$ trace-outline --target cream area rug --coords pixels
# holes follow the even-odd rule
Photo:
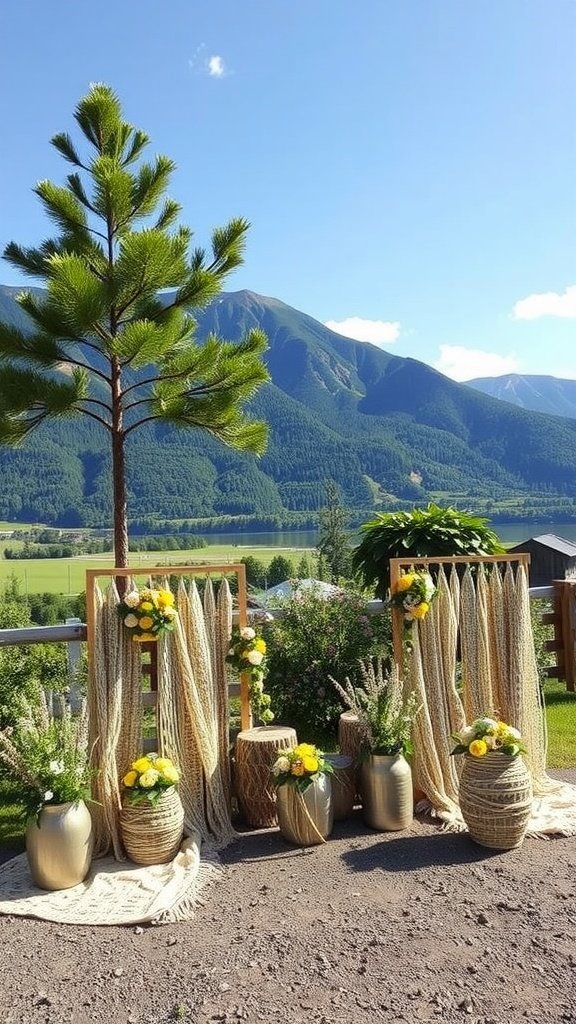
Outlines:
[[[141,923],[166,924],[190,919],[199,905],[203,904],[203,892],[222,870],[215,854],[203,847],[200,862],[200,835],[186,838],[174,860],[164,865],[141,867],[109,857],[95,860],[88,876],[84,882],[70,889],[50,892],[39,889],[32,883],[25,854],[20,855],[0,866],[0,914],[32,917],[59,923],[83,925],[127,925]]]

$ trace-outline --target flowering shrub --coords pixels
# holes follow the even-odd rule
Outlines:
[[[168,590],[164,589],[142,588],[139,592],[136,588],[127,592],[118,606],[118,610],[125,626],[131,634],[134,641],[143,642],[156,640],[161,633],[172,631],[178,614],[174,606],[174,595]]]
[[[382,662],[377,659],[365,661],[360,662],[361,684],[354,687],[348,677],[343,686],[336,679],[330,678],[345,705],[356,713],[363,724],[366,743],[372,753],[384,755],[410,754],[412,749],[411,742],[412,725],[420,708],[415,692],[404,695],[401,681],[396,676],[390,677],[386,676]]]
[[[322,743],[331,742],[336,735],[339,716],[342,710],[340,702],[329,681],[329,676],[342,679],[348,675],[353,682],[359,678],[359,659],[388,653],[390,649],[390,616],[381,614],[368,616],[365,610],[365,600],[361,595],[341,593],[327,601],[311,591],[291,598],[282,604],[283,616],[265,626],[268,666],[267,687],[271,693],[277,720],[295,727],[299,737],[305,740],[320,739]]]
[[[390,601],[391,605],[400,609],[404,616],[405,627],[410,628],[414,620],[423,619],[429,610],[431,603],[437,592],[432,578],[428,572],[413,571],[401,575],[394,586]]]
[[[18,719],[15,728],[8,727],[0,732],[0,760],[5,765],[16,784],[16,794],[25,817],[38,816],[44,806],[73,802],[88,798],[91,773],[89,762],[87,709],[84,705],[79,715],[73,715],[68,705],[61,698],[58,714],[54,715],[48,707],[44,693],[40,691],[37,704],[23,703],[23,715]]]
[[[511,756],[516,756],[526,751],[519,730],[503,722],[490,717],[482,717],[477,719],[459,733],[452,736],[456,744],[451,753],[456,754],[465,753],[477,758],[484,757],[489,751],[496,751]]]
[[[155,804],[164,791],[179,782],[180,774],[171,759],[162,757],[155,753],[151,753],[141,757],[132,763],[131,767],[122,780],[125,799],[132,804],[145,801]]]
[[[271,698],[264,690],[264,679],[267,669],[266,656],[267,648],[266,641],[256,633],[255,629],[249,626],[245,626],[236,631],[233,635],[230,648],[226,660],[238,673],[246,672],[249,677],[250,703],[253,717],[265,725],[271,723],[275,716],[271,709]]]
[[[297,787],[301,792],[305,791],[318,775],[332,773],[333,769],[332,765],[325,760],[323,752],[314,745],[300,742],[295,748],[279,752],[276,760],[272,767],[275,785],[291,784]]]

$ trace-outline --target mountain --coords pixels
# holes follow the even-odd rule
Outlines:
[[[525,411],[455,382],[415,359],[394,356],[376,347],[339,336],[310,317],[275,299],[243,291],[223,294],[197,315],[199,339],[212,332],[237,341],[249,327],[259,326],[267,333],[270,348],[266,355],[273,382],[261,389],[251,406],[254,414],[265,418],[271,427],[268,451],[261,459],[239,455],[199,432],[188,433],[151,425],[133,433],[129,445],[128,474],[131,516],[153,515],[167,519],[230,514],[284,515],[287,510],[316,510],[324,504],[326,482],[335,480],[348,507],[364,510],[435,498],[464,501],[545,494],[576,497],[576,422]],[[0,449],[0,518],[65,524],[108,524],[110,517],[109,457],[106,434],[88,419],[77,418],[48,423],[19,450]],[[21,324],[23,315],[14,300],[15,288],[0,287],[0,317]]]
[[[468,385],[486,394],[528,410],[548,414],[576,418],[576,380],[562,379],[545,375],[527,375],[510,374],[491,378],[480,378],[468,381]]]

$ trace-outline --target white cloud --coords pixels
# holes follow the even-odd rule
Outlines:
[[[400,334],[400,323],[377,320],[372,320],[359,317],[350,317],[340,321],[326,321],[324,325],[331,330],[346,337],[363,342],[368,342],[380,347],[385,346],[396,341]]]
[[[534,293],[519,301],[514,306],[512,312],[512,318],[522,320],[534,320],[546,316],[551,316],[563,318],[576,318],[576,284],[566,288],[563,293],[552,292]]]
[[[212,55],[207,62],[208,74],[213,77],[223,77],[226,72],[225,66],[222,57],[218,55]]]
[[[440,345],[440,358],[433,364],[436,369],[447,376],[457,381],[464,381],[480,377],[487,377],[498,376],[509,373],[517,372],[519,368],[518,360],[515,354],[504,355],[483,350],[468,348],[461,346]]]

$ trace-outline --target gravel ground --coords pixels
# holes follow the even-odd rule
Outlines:
[[[65,926],[0,916],[0,1021],[5,1024],[163,1024],[173,1021],[206,1024],[213,1021],[306,1024],[357,1024],[430,1021],[496,1024],[576,1022],[576,839],[527,840],[519,850],[496,854],[473,844],[465,834],[442,834],[430,820],[415,820],[410,831],[394,834],[368,831],[358,811],[348,822],[338,824],[328,844],[305,851],[288,846],[275,831],[247,833],[223,854],[225,869],[192,922],[162,927],[94,928]],[[576,771],[564,775],[576,783]]]

